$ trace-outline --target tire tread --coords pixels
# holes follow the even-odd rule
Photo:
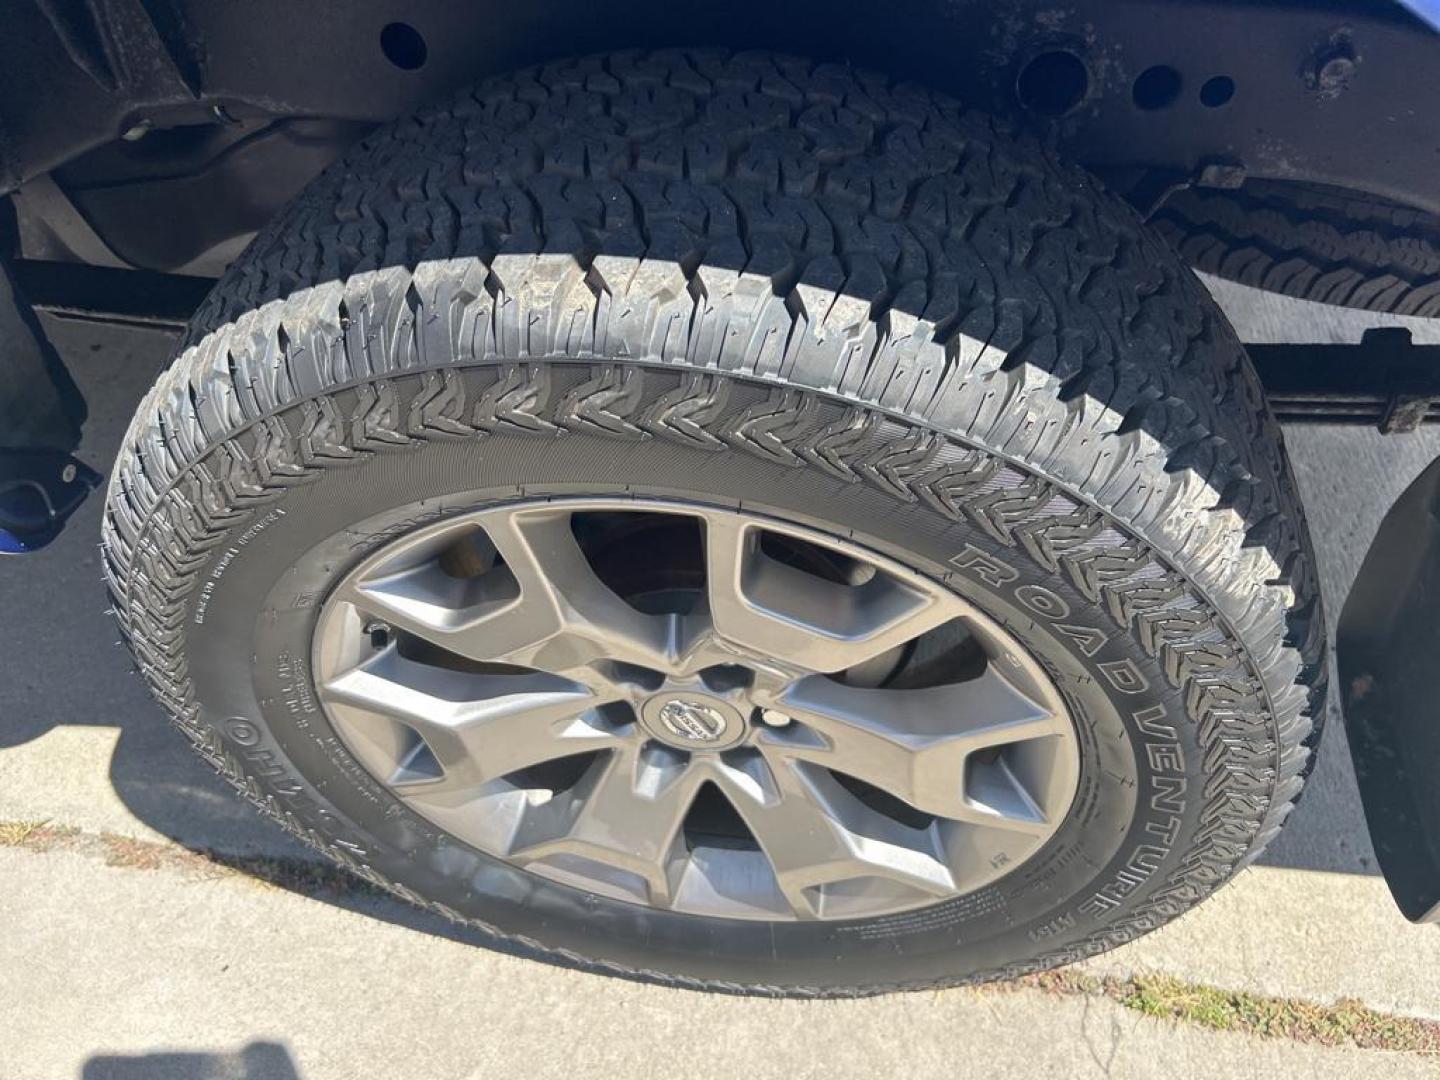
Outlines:
[[[1122,203],[1035,145],[939,96],[842,67],[767,55],[695,51],[591,57],[497,79],[367,138],[262,233],[212,293],[134,419],[112,478],[101,543],[114,610],[140,671],[183,732],[238,789],[288,829],[363,876],[463,922],[473,921],[381,878],[357,846],[324,836],[241,762],[192,698],[182,630],[197,577],[227,535],[319,473],[436,439],[479,438],[498,429],[544,439],[578,429],[621,439],[658,438],[821,469],[970,522],[1091,594],[1164,665],[1196,725],[1210,775],[1201,841],[1186,861],[1137,904],[1082,941],[964,981],[1015,975],[1073,961],[1138,936],[1199,901],[1263,848],[1289,813],[1312,759],[1324,698],[1324,623],[1302,516],[1278,431],[1242,350],[1194,278]],[[844,997],[902,987],[759,987],[626,969],[619,974],[719,991]],[[769,386],[763,402],[726,421],[725,398],[737,380]],[[555,362],[590,365],[584,386],[565,391],[553,376]],[[651,370],[679,373],[680,383],[641,407]],[[843,404],[839,418],[821,422],[819,401]],[[569,963],[617,970],[567,953]]]

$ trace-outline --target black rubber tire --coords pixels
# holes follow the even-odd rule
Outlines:
[[[1379,312],[1428,317],[1440,316],[1440,218],[1377,197],[1314,185],[1252,181],[1238,191],[1189,189],[1173,194],[1155,214],[1152,223],[1196,269],[1248,285],[1307,300]]]
[[[771,55],[706,53],[629,54],[558,64],[499,79],[367,138],[261,235],[215,289],[131,427],[110,485],[103,545],[114,609],[141,671],[184,733],[238,788],[293,832],[372,881],[511,942],[585,966],[680,985],[739,992],[844,995],[976,981],[1057,966],[1132,939],[1201,901],[1274,836],[1298,796],[1322,715],[1324,627],[1303,520],[1278,432],[1242,350],[1207,295],[1171,250],[1089,177],[941,97],[848,69]],[[671,495],[759,509],[848,535],[949,583],[1001,619],[1050,665],[1081,722],[1083,793],[1047,851],[989,888],[917,915],[855,923],[717,923],[642,909],[527,876],[439,834],[372,782],[345,752],[316,704],[307,669],[309,633],[328,584],[399,530],[496,500],[605,491]]]

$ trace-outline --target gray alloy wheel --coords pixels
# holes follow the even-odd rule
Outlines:
[[[893,913],[971,892],[1038,852],[1063,821],[1076,792],[1080,756],[1073,721],[1051,681],[1010,635],[958,596],[890,560],[810,530],[730,510],[659,502],[571,500],[512,504],[423,527],[382,548],[341,580],[320,617],[315,640],[316,678],[332,723],[360,762],[411,808],[466,843],[546,877],[612,897],[695,914],[758,919],[847,919]],[[979,660],[933,685],[903,678],[926,643],[960,637],[972,643]],[[679,542],[645,546],[622,523],[659,518]],[[630,563],[623,595],[596,571],[618,553]],[[599,519],[622,522],[618,535],[586,537],[585,526]]]

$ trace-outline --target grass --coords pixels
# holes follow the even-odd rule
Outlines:
[[[374,896],[390,895],[334,865],[318,860],[232,853],[206,849],[190,849],[174,844],[134,838],[110,832],[89,832],[44,821],[0,821],[0,846],[37,852],[61,851],[99,858],[108,866],[145,871],[168,870],[199,878],[233,878],[267,887],[276,887],[307,895],[336,894]]]
[[[22,848],[34,851],[45,851],[70,838],[80,835],[80,830],[71,827],[53,825],[48,821],[2,821],[0,825],[0,846]]]
[[[1326,1005],[1294,998],[1276,997],[1188,982],[1169,975],[1094,976],[1070,968],[977,988],[980,994],[1030,990],[1058,996],[1105,999],[1153,1019],[1209,1029],[1298,1042],[1440,1056],[1440,1022],[1384,1013],[1349,999]],[[317,897],[329,895],[388,897],[386,892],[333,865],[318,860],[227,853],[207,849],[193,850],[174,844],[132,838],[109,832],[90,832],[45,821],[0,821],[0,846],[38,852],[62,851],[101,859],[106,865],[141,871],[168,870],[198,879],[232,879]]]
[[[1295,998],[1271,996],[1189,982],[1169,975],[1094,976],[1065,969],[1019,979],[1013,985],[1066,996],[1102,997],[1149,1017],[1216,1030],[1323,1045],[1435,1055],[1440,1055],[1440,1022],[1385,1013],[1346,998],[1327,1005]]]

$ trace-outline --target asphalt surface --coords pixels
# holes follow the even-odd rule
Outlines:
[[[1437,1062],[1416,1056],[1323,1047],[1154,1020],[1105,1000],[1022,990],[906,995],[848,1003],[774,1003],[665,990],[567,971],[483,949],[445,925],[389,899],[270,887],[243,873],[211,874],[182,858],[139,856],[111,845],[42,851],[0,844],[0,1078],[246,1078],[574,1076],[925,1076],[983,1071],[986,1076],[1431,1076]],[[231,794],[170,730],[134,676],[105,615],[97,547],[99,499],[92,500],[50,550],[0,566],[0,823],[42,820],[95,837],[137,837],[178,853],[204,849],[243,859],[309,857]],[[1288,828],[1260,861],[1209,903],[1163,930],[1087,965],[1091,973],[1164,973],[1213,986],[1323,1002],[1351,999],[1394,1013],[1440,1019],[1440,934],[1401,919],[1377,874],[1337,716],[1314,776]],[[1323,590],[1333,620],[1386,506],[1440,450],[1440,431],[1388,438],[1358,429],[1293,428],[1286,433],[1317,543]],[[93,404],[82,457],[104,468],[136,402],[165,361],[170,339],[162,333],[51,323],[52,335]],[[1356,336],[1355,322],[1233,294],[1226,305],[1253,341],[1304,333],[1329,341]]]

